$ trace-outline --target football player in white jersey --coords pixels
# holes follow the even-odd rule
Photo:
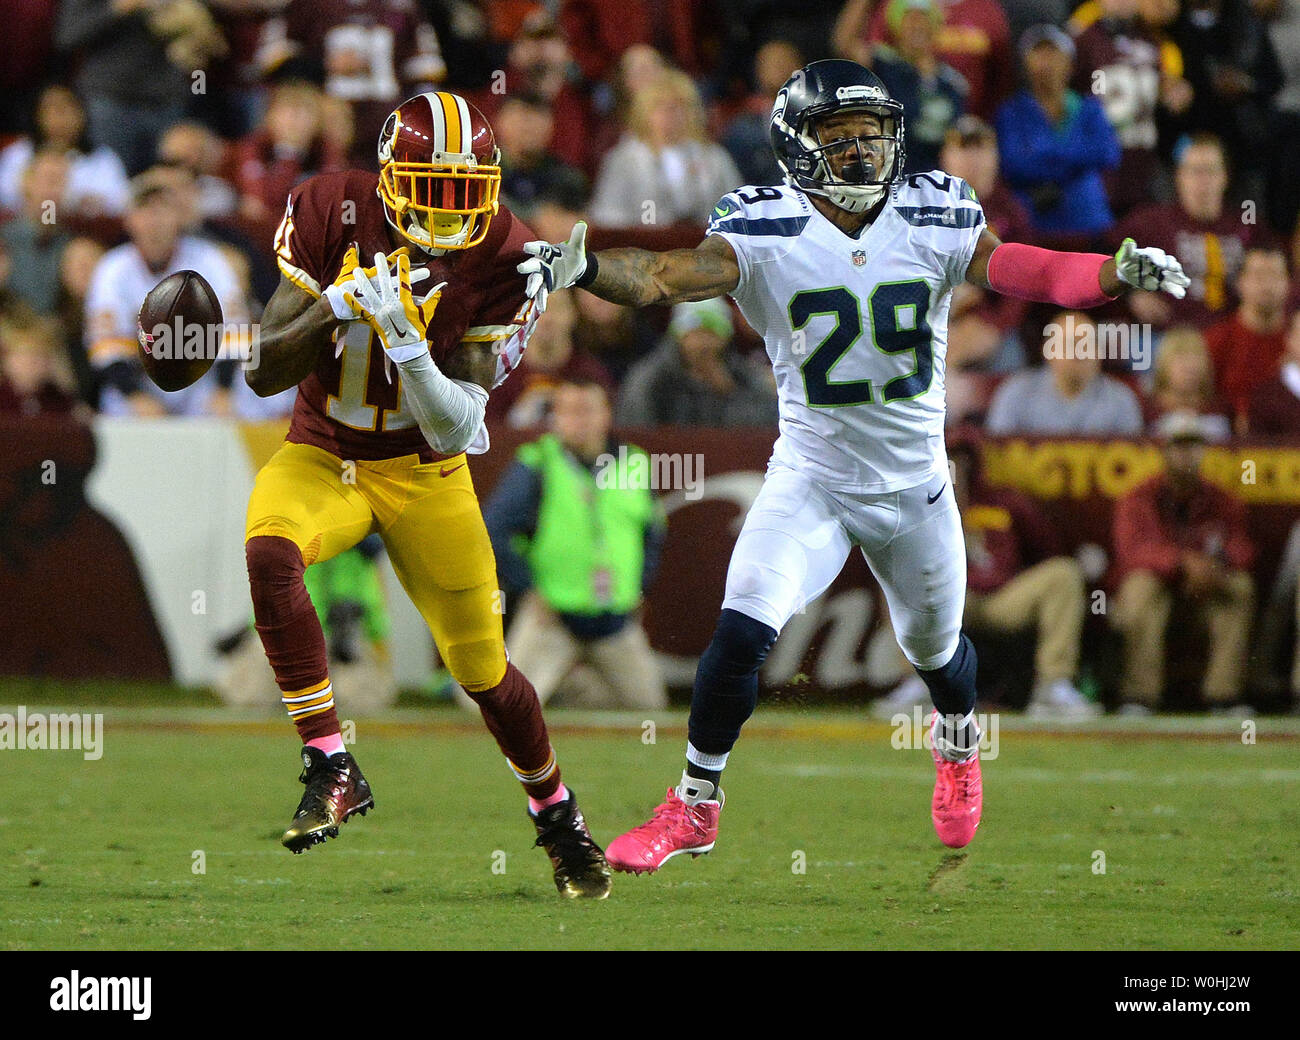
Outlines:
[[[692,700],[685,774],[649,822],[616,839],[606,850],[610,865],[629,872],[652,872],[674,855],[712,850],[723,800],[719,777],[757,699],[759,667],[786,621],[828,587],[856,546],[881,584],[900,646],[929,689],[936,709],[930,728],[937,775],[931,817],[942,843],[954,848],[968,845],[979,823],[982,801],[975,705],[975,651],[961,629],[966,579],[964,543],[943,440],[947,319],[952,290],[964,280],[1002,293],[1072,308],[1098,306],[1132,286],[1182,297],[1189,282],[1173,256],[1126,241],[1116,256],[1052,251],[1000,241],[987,228],[979,201],[967,183],[939,171],[904,176],[903,109],[871,72],[851,61],[825,59],[797,71],[777,95],[771,121],[772,142],[786,181],[779,187],[744,187],[722,197],[699,247],[658,253],[630,248],[586,254],[581,222],[565,244],[530,243],[520,269],[542,306],[548,291],[575,285],[613,302],[638,306],[732,295],[748,322],[763,336],[780,393],[779,433],[762,490],[751,507],[731,558],[721,617],[698,667]]]

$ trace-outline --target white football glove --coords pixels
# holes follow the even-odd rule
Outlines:
[[[1132,238],[1126,238],[1115,256],[1117,276],[1121,282],[1139,289],[1151,291],[1164,290],[1176,299],[1183,299],[1190,282],[1178,260],[1161,249],[1149,247],[1139,249]]]
[[[338,275],[333,283],[326,288],[323,295],[329,304],[334,315],[339,321],[350,321],[363,320],[361,315],[347,302],[346,295],[352,292],[354,285],[354,275],[359,265],[359,259],[357,247],[353,245],[347,249]],[[372,268],[365,273],[374,273]]]
[[[526,295],[537,302],[539,312],[545,309],[547,297],[550,292],[570,287],[583,275],[587,268],[587,260],[585,248],[586,222],[580,221],[575,224],[568,242],[555,244],[539,241],[527,242],[522,249],[532,257],[517,265],[517,272],[527,277]]]
[[[345,292],[345,298],[375,330],[388,357],[398,364],[428,352],[426,337],[428,319],[421,306],[416,303],[411,289],[412,285],[428,278],[430,273],[426,268],[411,272],[409,255],[403,252],[396,255],[396,270],[392,269],[388,258],[382,253],[376,253],[374,272],[369,275],[359,267],[353,272],[351,292]]]

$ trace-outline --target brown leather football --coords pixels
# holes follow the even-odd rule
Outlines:
[[[138,316],[138,343],[140,359],[151,380],[163,391],[175,392],[192,385],[206,373],[218,356],[223,336],[223,321],[220,303],[213,289],[201,275],[191,269],[171,274],[146,295]]]

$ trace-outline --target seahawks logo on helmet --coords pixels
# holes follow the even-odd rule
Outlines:
[[[771,117],[770,134],[775,155],[788,183],[807,193],[820,195],[849,212],[864,212],[879,202],[902,175],[905,164],[903,107],[872,72],[852,61],[834,59],[817,61],[795,72],[777,94]],[[823,142],[818,134],[818,124],[833,113],[864,110],[879,118],[881,133]]]

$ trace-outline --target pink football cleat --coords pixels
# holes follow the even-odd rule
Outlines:
[[[687,805],[671,787],[665,802],[657,807],[651,820],[615,839],[606,847],[606,858],[609,865],[616,870],[635,874],[652,873],[674,856],[683,853],[699,856],[713,850],[717,835],[719,816],[724,800],[720,790],[718,799]]]
[[[932,803],[932,820],[937,834],[944,845],[953,848],[962,848],[970,843],[981,820],[982,806],[982,780],[977,746],[973,755],[965,761],[952,761],[942,755],[939,746],[940,738],[937,733],[939,714],[934,712],[931,722],[932,755],[936,765],[936,780]]]

